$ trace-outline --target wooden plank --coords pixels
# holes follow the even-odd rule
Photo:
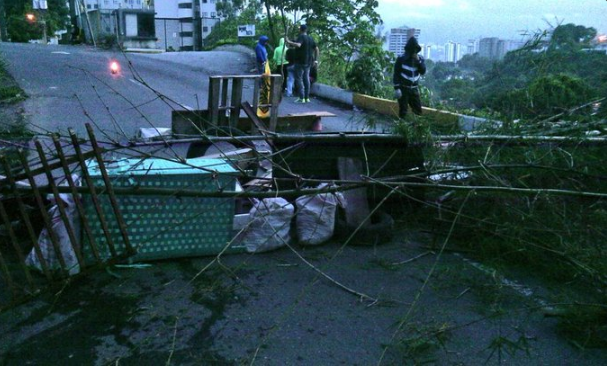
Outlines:
[[[214,126],[218,126],[219,120],[219,112],[218,107],[219,109],[220,93],[220,79],[211,77],[209,81],[208,109],[209,113],[210,124]]]
[[[1,250],[0,251],[0,265],[1,273],[4,275],[0,276],[4,278],[7,286],[11,291],[14,291],[15,285],[14,287],[14,282],[5,260]]]
[[[215,158],[226,159],[232,163],[236,164],[240,169],[246,169],[255,159],[257,155],[253,149],[249,148],[245,148],[236,150],[222,153],[207,155],[203,156],[206,158],[213,159]]]
[[[48,268],[46,261],[41,252],[38,243],[38,237],[34,230],[22,199],[20,195],[16,190],[15,180],[12,174],[11,169],[6,157],[2,157],[1,159],[6,175],[8,182],[15,197],[20,215],[26,227],[29,239],[39,260],[43,271],[48,280],[52,280],[52,275]],[[3,219],[5,219],[6,212],[2,213]],[[26,271],[26,276],[29,276],[29,270]],[[1,210],[5,210],[3,206]],[[19,249],[17,253],[21,253]],[[14,243],[17,244],[18,240]],[[58,258],[61,258],[59,254]],[[9,226],[10,228],[10,221]]]
[[[230,119],[230,127],[236,127],[240,116],[240,111],[242,98],[243,88],[243,79],[234,79],[232,85],[232,92],[230,106],[231,104]]]
[[[68,165],[65,160],[65,155],[58,136],[54,134],[52,138],[60,161],[62,162],[64,174],[72,193],[78,214],[79,214],[83,229],[84,229],[84,233],[88,238],[95,259],[99,262],[100,258],[96,242],[83,206],[76,188],[76,185],[72,177],[72,173],[70,170]],[[82,251],[83,246],[79,245]]]
[[[330,112],[324,111],[310,111],[312,112],[297,113],[293,113],[287,114],[287,116],[292,117],[336,117],[337,115]]]
[[[229,83],[230,79],[223,79],[222,81],[221,92],[221,101],[219,105],[219,111],[223,111],[227,109],[228,103],[228,97]],[[219,126],[224,126],[228,123],[226,123],[226,118],[225,113],[219,113],[218,122]]]
[[[258,133],[266,136],[267,128],[261,119],[257,116],[256,111],[246,100],[242,105],[243,110],[253,124],[253,127],[251,132],[256,134]]]
[[[210,76],[210,78],[217,79],[243,79],[255,79],[260,77],[260,75],[253,75],[250,74],[246,75],[216,75]],[[279,74],[272,74],[269,76],[273,76],[275,77],[282,76]]]
[[[278,76],[272,76],[271,81],[271,91],[270,100],[272,105],[270,108],[270,131],[275,132],[277,124],[278,118],[278,110],[280,102],[280,99],[282,95],[282,78],[279,74]]]
[[[369,205],[367,197],[367,192],[366,188],[356,188],[358,189],[349,190],[342,192],[343,195],[346,202],[345,212],[346,216],[346,222],[349,227],[357,228],[360,226],[364,227],[369,225],[370,221],[368,218],[370,214]],[[339,177],[341,180],[358,181],[362,181],[361,176],[363,173],[363,165],[361,159],[338,157],[337,161]]]
[[[212,159],[221,158],[251,158],[255,156],[251,154],[254,151],[250,148],[243,148],[241,149],[240,149],[228,152],[209,155],[205,155],[204,158]]]
[[[101,155],[101,150],[98,145],[94,132],[90,124],[85,124],[93,150],[102,176],[113,211],[115,215],[126,250],[126,255],[132,255],[136,254],[136,250],[132,247],[127,230],[127,227],[125,223],[114,193],[112,184],[107,173],[103,159]]]
[[[73,129],[69,128],[68,131],[70,135],[74,149],[78,158],[83,178],[90,192],[90,196],[97,214],[99,220],[109,249],[112,257],[117,257],[117,253],[115,247],[103,210],[101,207],[94,183],[91,179],[77,136]]]
[[[36,140],[35,145],[39,155],[41,164],[45,168],[48,184],[55,199],[56,205],[60,214],[61,219],[64,224],[73,250],[81,270],[84,269],[85,265],[79,245],[79,240],[76,236],[74,228],[71,223],[68,216],[53,176],[52,171],[48,168],[48,164],[46,156],[40,141]],[[56,253],[58,258],[61,253]],[[69,270],[72,268],[66,268]]]
[[[253,100],[252,106],[254,111],[256,111],[259,107],[259,97],[261,85],[261,78],[258,78],[254,80]]]
[[[62,268],[66,268],[60,248],[59,238],[58,238],[56,233],[53,229],[52,225],[52,221],[48,214],[47,209],[42,196],[36,184],[34,176],[31,172],[25,153],[22,151],[20,154],[21,163],[24,170],[27,175],[40,213],[43,219],[43,221],[51,242],[56,253],[60,253],[57,256],[59,261]]]
[[[20,246],[19,241],[12,227],[12,224],[4,206],[2,200],[0,200],[0,216],[8,232],[11,243],[17,255],[19,260],[19,264],[23,270],[27,281],[29,285],[33,287],[33,281],[28,267],[25,263],[25,256]],[[45,261],[40,251],[39,246],[34,246],[35,253],[40,261],[43,271],[48,280],[52,280],[52,278]]]

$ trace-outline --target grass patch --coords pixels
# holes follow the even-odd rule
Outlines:
[[[542,279],[543,283],[556,284],[559,292],[568,294],[560,301],[568,303],[584,303],[591,299],[600,303],[607,303],[607,295],[596,290],[607,285],[607,249],[604,245],[607,240],[607,200],[599,197],[583,196],[582,193],[604,193],[607,185],[607,168],[603,161],[604,146],[585,144],[528,143],[508,144],[488,143],[474,144],[464,142],[447,147],[429,156],[436,160],[427,164],[431,170],[435,166],[468,167],[466,178],[451,180],[448,184],[463,186],[526,190],[531,192],[510,192],[453,191],[447,200],[442,202],[438,214],[436,206],[426,211],[434,212],[435,225],[432,229],[447,234],[452,228],[453,221],[457,220],[450,237],[452,246],[466,250],[479,262],[488,263],[495,268],[507,267],[524,269],[527,274]],[[573,339],[582,347],[607,345],[607,331],[592,324],[605,324],[604,311],[591,311],[582,306],[560,319],[564,335],[585,335],[593,340]],[[490,303],[498,303],[499,286],[489,284],[475,290]],[[562,195],[555,191],[565,191],[580,194]],[[435,191],[436,199],[444,195],[444,191]]]
[[[447,323],[440,323],[435,321],[431,321],[426,323],[414,322],[409,323],[403,331],[404,333],[397,343],[390,347],[395,351],[396,356],[403,365],[411,365],[434,364],[438,361],[436,354],[439,350],[444,349],[446,344],[451,336],[450,330],[451,326]]]
[[[0,54],[0,103],[15,103],[23,100],[26,96],[25,92],[21,89],[12,76],[7,72],[6,62]]]
[[[607,307],[574,306],[569,308],[561,314],[561,320],[559,323],[559,332],[569,340],[573,344],[580,349],[593,348],[607,348]]]

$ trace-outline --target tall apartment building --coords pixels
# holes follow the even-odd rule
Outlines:
[[[214,27],[219,25],[221,20],[217,13],[216,3],[220,0],[201,0],[201,4],[200,9],[201,14],[202,38],[203,40],[210,34]]]
[[[429,45],[424,44],[420,44],[421,48],[422,48],[421,55],[426,59],[431,59],[432,57],[432,46],[428,44]]]
[[[214,27],[220,24],[221,20],[217,14],[216,5],[217,0],[164,0],[155,2],[156,19],[155,17],[156,33],[159,40],[159,46],[166,50],[183,51],[200,50],[203,44],[204,40],[211,32]]]
[[[490,37],[486,38],[482,38],[479,42],[479,56],[487,58],[494,60],[499,59],[506,53],[503,52],[504,48],[504,44],[499,38],[495,37]]]
[[[452,42],[454,41],[448,41],[444,46],[445,58],[445,62],[450,62],[455,63],[459,61],[462,57],[463,56],[462,51],[462,47],[460,43]]]
[[[501,59],[505,56],[507,52],[518,49],[524,45],[524,42],[520,41],[505,40],[494,37],[484,38],[479,41],[479,55],[493,60]]]
[[[396,55],[400,55],[404,53],[404,48],[408,40],[412,37],[419,38],[420,30],[415,28],[410,28],[406,26],[391,29],[388,38],[388,50],[396,54]]]
[[[469,39],[467,44],[466,53],[467,54],[471,55],[479,52],[479,40],[477,39]]]

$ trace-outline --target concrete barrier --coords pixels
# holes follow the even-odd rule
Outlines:
[[[354,106],[362,109],[374,111],[374,112],[396,118],[398,118],[398,103],[395,101],[378,98],[356,93],[354,95]]]
[[[314,83],[311,92],[316,96],[349,105],[366,110],[396,118],[398,117],[398,103],[394,100],[390,100],[373,97],[318,83]],[[423,114],[427,116],[431,116],[433,123],[437,128],[437,130],[445,132],[464,131],[469,132],[488,125],[496,126],[500,126],[501,122],[473,116],[469,116],[431,108],[423,107]]]
[[[334,101],[353,106],[353,92],[349,91],[339,88],[323,84],[318,83],[314,83],[311,90],[311,93],[316,96]]]

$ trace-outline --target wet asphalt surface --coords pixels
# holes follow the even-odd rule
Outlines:
[[[430,252],[426,246],[433,239],[408,228],[406,222],[398,221],[399,228],[392,242],[374,247],[351,247],[335,241],[316,247],[293,246],[268,253],[224,255],[218,260],[199,258],[154,262],[142,268],[115,268],[94,273],[74,283],[0,315],[0,364],[7,365],[208,365],[252,364],[267,365],[407,365],[411,364],[468,365],[486,364],[543,365],[600,365],[606,352],[598,350],[581,351],[559,333],[556,319],[544,317],[533,296],[529,297],[497,281],[495,276],[481,272],[455,254],[444,252],[437,262],[437,252]],[[295,256],[298,251],[308,263]],[[433,275],[426,281],[433,267]]]

